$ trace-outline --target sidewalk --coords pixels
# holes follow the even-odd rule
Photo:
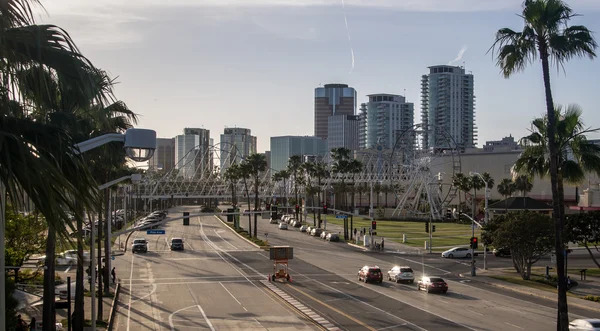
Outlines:
[[[477,282],[527,295],[530,295],[557,302],[557,296],[556,291],[551,288],[544,290],[505,281],[493,278],[490,276],[506,276],[510,274],[497,269],[479,270],[478,268],[476,277],[471,276],[470,273],[462,274],[458,276],[471,280],[473,282]],[[578,285],[572,288],[569,292],[580,297],[591,295],[596,296],[600,295],[600,278],[588,276],[586,280],[579,280],[579,274],[568,274],[572,279],[577,281]],[[568,296],[567,300],[569,304],[580,308],[592,310],[600,312],[600,303],[595,302],[572,296]]]
[[[34,316],[37,322],[42,323],[42,318],[43,306],[42,297],[29,294],[25,292],[15,291],[15,293],[22,292],[15,296],[20,300],[18,312],[28,324]],[[103,320],[106,322],[109,318],[113,297],[103,297],[103,314],[102,319],[99,316],[95,316],[97,321]],[[85,320],[91,320],[92,312],[91,297],[84,296],[84,308]],[[56,322],[58,323],[67,319],[67,307],[56,308]],[[98,307],[98,298],[96,298],[95,306],[96,314]],[[101,326],[97,326],[97,330],[105,330],[105,327]],[[62,325],[64,330],[68,329],[65,321]],[[111,284],[111,292],[115,290],[115,285]],[[74,299],[72,299],[72,306],[74,303]],[[71,313],[73,310],[73,306],[72,308]]]
[[[384,238],[384,251],[382,252],[388,253],[411,254],[424,254],[428,252],[424,249],[407,245],[376,235],[377,236],[373,236],[373,240],[378,243],[381,243],[381,239]],[[344,230],[343,226],[327,222],[328,223],[323,222],[322,225],[326,231],[340,234],[340,240],[343,240],[343,234]],[[359,245],[356,245],[356,239],[353,233],[352,234],[353,243],[348,245],[350,245],[364,249],[368,251],[368,248],[363,246],[362,238],[361,237]],[[305,217],[305,222],[312,226],[313,222],[313,218],[310,214]],[[335,215],[327,215],[327,218],[335,217]],[[352,231],[355,229],[350,229],[348,230]]]

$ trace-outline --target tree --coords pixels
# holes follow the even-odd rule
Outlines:
[[[568,215],[566,218],[565,237],[565,242],[574,242],[585,247],[594,263],[600,268],[600,264],[593,254],[589,247],[591,243],[597,251],[600,251],[598,246],[600,243],[600,212],[595,211],[595,212],[584,213]]]
[[[496,247],[509,247],[516,269],[524,280],[530,279],[531,271],[531,266],[535,263],[543,256],[547,254],[551,251],[553,246],[554,232],[551,218],[543,214],[529,211],[520,211],[498,216],[494,220],[495,224],[484,229],[486,233],[492,229],[491,236],[491,243]]]
[[[356,182],[356,177],[355,179],[356,174],[360,174],[363,170],[364,166],[362,162],[358,160],[354,159],[348,163],[348,172],[352,174],[352,191],[351,212],[354,212],[355,207],[356,209],[355,202],[355,192],[357,191]]]
[[[564,279],[564,249],[561,233],[564,222],[564,196],[560,194],[558,186],[558,147],[555,140],[556,122],[554,110],[554,103],[550,81],[550,62],[556,63],[557,68],[564,68],[564,64],[573,58],[586,56],[592,59],[596,57],[595,49],[597,45],[590,31],[584,26],[579,25],[569,26],[570,19],[577,16],[563,0],[524,0],[521,17],[525,24],[523,31],[517,32],[507,28],[500,29],[496,34],[496,39],[490,50],[497,50],[497,64],[506,79],[516,72],[522,71],[530,64],[539,58],[541,60],[548,120],[548,139],[549,164],[553,202],[553,214],[556,234],[555,239],[555,250],[557,261],[557,271],[559,276],[557,329],[561,331],[568,331],[568,310],[566,296],[566,283]]]
[[[229,183],[231,191],[232,197],[232,204],[235,209],[237,206],[237,193],[236,191],[237,183],[241,178],[240,168],[239,165],[234,163],[227,167],[225,171],[223,176],[225,180]]]
[[[249,174],[253,181],[253,185],[255,198],[255,205],[254,210],[255,212],[260,209],[259,190],[261,184],[260,181],[260,175],[265,171],[267,166],[267,162],[264,154],[255,153],[248,156],[243,162]],[[253,236],[257,238],[257,213],[254,213],[254,223]]]
[[[239,171],[239,173],[244,185],[245,193],[246,198],[247,196],[247,201],[248,207],[249,209],[251,204],[250,201],[250,196],[248,186],[248,181],[246,181],[250,178],[251,174],[251,170],[249,164],[245,162],[243,162],[239,164],[240,173]],[[252,236],[252,214],[248,213],[248,235]]]
[[[533,187],[533,184],[530,176],[528,175],[518,175],[518,174],[514,177],[513,181],[514,187],[516,191],[520,191],[523,197],[527,196],[527,193],[531,191]]]
[[[282,201],[285,201],[286,206],[288,202],[287,199],[287,181],[291,176],[290,172],[289,171],[284,169],[273,174],[273,180],[278,181],[283,181],[283,188]]]
[[[506,199],[507,199],[512,196],[512,195],[516,190],[515,184],[514,183],[511,178],[504,178],[497,187],[497,189],[498,193],[502,195],[505,199],[505,203],[507,203]]]
[[[345,188],[345,177],[347,173],[351,172],[351,150],[341,147],[339,148],[333,148],[331,151],[331,156],[333,160],[332,168],[332,172],[341,177],[341,185],[338,187]],[[346,193],[344,189],[342,192],[343,194],[342,203],[345,203],[346,199]]]
[[[302,160],[300,155],[294,155],[289,158],[288,164],[288,169],[294,182],[294,189],[295,203],[300,205],[301,203],[298,194],[299,190],[298,186],[302,184],[302,174],[301,176],[303,170],[302,165]],[[301,221],[301,215],[296,214],[296,218],[300,217]]]
[[[458,190],[464,192],[464,199],[466,203],[466,193],[472,188],[470,178],[459,172],[459,173],[454,174],[452,178],[452,185],[458,189]],[[458,196],[459,198],[459,203],[458,208],[459,216],[462,211],[462,206],[460,196],[460,192],[459,192]]]
[[[5,218],[6,222],[5,227],[5,242],[6,240],[5,253],[6,265],[13,266],[22,266],[25,261],[33,254],[39,253],[43,251],[45,245],[46,237],[45,232],[47,228],[45,218],[37,213],[33,213],[26,215],[15,212],[12,206],[7,205]]]

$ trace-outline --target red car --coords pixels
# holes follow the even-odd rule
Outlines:
[[[436,277],[423,277],[418,281],[417,288],[418,290],[425,289],[428,293],[433,292],[437,292],[446,293],[448,290],[448,285],[442,278]]]
[[[360,281],[364,281],[365,283],[369,282],[373,282],[382,283],[383,279],[383,276],[381,270],[378,266],[365,266],[359,270],[358,273],[358,280]]]

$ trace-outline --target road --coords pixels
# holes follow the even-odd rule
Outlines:
[[[364,309],[374,309],[388,312],[422,328],[432,330],[453,329],[460,328],[478,330],[542,330],[555,328],[556,303],[544,300],[493,290],[482,284],[473,284],[457,275],[457,270],[468,272],[468,261],[442,259],[438,256],[395,254],[384,254],[349,248],[343,243],[331,243],[306,235],[293,228],[286,231],[277,229],[277,225],[271,225],[263,219],[258,233],[268,233],[269,243],[273,245],[289,245],[295,248],[295,258],[291,266],[291,271],[296,281],[294,285],[281,287],[289,294],[302,298],[303,294],[294,290],[298,287],[313,297],[335,299],[345,296],[345,299],[328,302],[329,307],[323,306],[334,321],[345,327],[343,318],[336,319],[335,309],[345,312],[350,302],[358,303]],[[431,276],[442,276],[449,284],[450,292],[446,295],[432,295],[417,291],[415,286],[386,282],[382,285],[363,284],[356,280],[358,269],[364,265],[378,265],[385,272],[394,265],[408,265],[412,267],[417,278],[425,274]],[[582,309],[570,307],[570,318],[594,317],[598,314]],[[361,316],[359,312],[352,311],[352,316]],[[381,325],[377,325],[375,329],[380,329]]]
[[[131,237],[145,237],[149,242],[149,252],[132,254],[128,252],[113,262],[122,285],[115,325],[115,330],[175,330],[208,329],[213,330],[232,329],[264,330],[268,329],[313,330],[317,328],[312,321],[289,306],[258,282],[262,276],[238,263],[231,254],[246,256],[260,256],[260,251],[223,226],[215,217],[193,217],[189,226],[184,226],[181,221],[175,221],[163,227],[167,235],[148,235],[143,232],[136,233]],[[168,249],[167,238],[182,237],[186,246],[184,251],[173,252]],[[172,217],[181,216],[182,208],[168,215]]]

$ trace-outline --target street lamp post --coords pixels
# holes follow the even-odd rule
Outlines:
[[[470,175],[475,175],[482,179],[485,185],[485,194],[484,199],[485,203],[484,216],[484,224],[488,223],[489,214],[488,209],[488,183],[485,179],[480,173],[474,172],[470,172]],[[484,265],[484,270],[487,270],[487,252],[485,242],[483,245]]]

